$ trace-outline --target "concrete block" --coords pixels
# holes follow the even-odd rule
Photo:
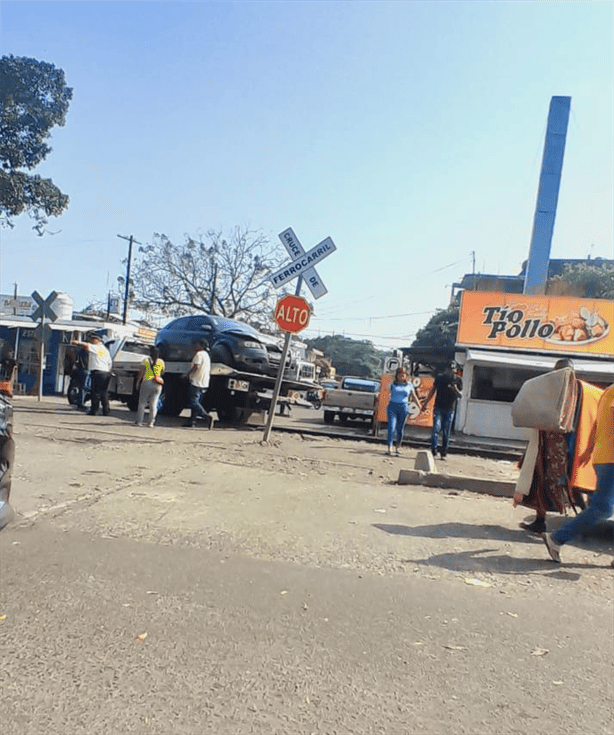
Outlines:
[[[416,455],[414,469],[425,472],[430,473],[436,472],[436,468],[433,456],[431,450],[419,450]]]
[[[425,486],[444,489],[464,490],[499,497],[513,497],[515,482],[497,481],[473,477],[457,476],[434,473],[413,469],[401,469],[397,481],[401,485]]]

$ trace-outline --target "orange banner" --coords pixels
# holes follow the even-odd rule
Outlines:
[[[568,353],[575,352],[614,356],[614,302],[609,300],[594,300],[569,297],[532,296],[515,294],[464,291],[462,295],[457,344],[465,346],[485,346],[553,351]]]
[[[433,423],[433,407],[435,398],[434,395],[423,412],[417,402],[410,399],[409,404],[409,412],[406,424],[420,426],[431,427]],[[376,419],[378,423],[387,423],[387,409],[390,397],[390,386],[393,380],[394,376],[390,374],[384,374],[381,379],[381,384],[376,413]],[[409,379],[414,386],[418,398],[421,402],[427,396],[434,382],[433,376],[425,376],[423,377],[410,377]]]

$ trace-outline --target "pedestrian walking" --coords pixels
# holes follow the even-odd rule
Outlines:
[[[77,392],[75,405],[77,409],[82,409],[85,401],[86,392],[87,388],[87,384],[91,379],[88,367],[89,363],[89,354],[86,349],[81,348],[76,355],[74,365],[74,375]]]
[[[390,384],[390,397],[387,409],[387,449],[386,454],[391,456],[392,452],[393,443],[396,433],[396,444],[395,453],[398,457],[401,448],[405,425],[409,411],[408,406],[409,398],[416,393],[413,386],[408,380],[408,374],[405,368],[401,367],[396,370],[394,381]]]
[[[195,352],[187,376],[189,383],[189,390],[188,395],[191,414],[190,419],[184,423],[184,426],[191,427],[195,427],[197,418],[203,418],[208,415],[201,404],[201,400],[209,385],[210,377],[211,362],[203,341],[197,341],[195,344]]]
[[[553,561],[561,563],[560,550],[562,546],[578,537],[595,525],[611,516],[614,509],[614,383],[603,392],[597,408],[597,417],[591,432],[591,442],[585,453],[591,456],[597,478],[596,488],[590,499],[590,505],[573,519],[564,524],[553,533],[545,533],[543,536],[545,544]]]
[[[460,377],[455,374],[453,365],[449,365],[445,370],[438,372],[435,376],[433,386],[422,403],[422,410],[425,410],[434,393],[435,399],[433,414],[433,425],[431,437],[431,449],[433,456],[437,455],[440,433],[442,438],[439,451],[441,459],[445,459],[448,451],[452,426],[455,414],[457,400],[461,396],[462,384]]]
[[[155,424],[158,404],[164,382],[162,376],[165,370],[165,363],[159,356],[158,349],[153,345],[149,347],[150,357],[144,359],[137,377],[137,387],[139,390],[139,400],[135,424],[139,426],[144,426],[144,421],[145,409],[149,405],[149,418],[148,427],[153,428]]]
[[[571,431],[567,433],[539,430],[534,430],[526,451],[519,464],[521,470],[513,500],[514,506],[521,505],[535,510],[536,514],[534,521],[519,523],[520,527],[531,534],[540,536],[547,531],[546,516],[548,512],[564,513],[568,507],[584,509],[585,505],[583,495],[594,491],[597,479],[587,451],[592,428],[596,422],[598,404],[603,391],[596,386],[577,379],[574,372],[575,409]],[[555,364],[553,370],[574,369],[573,362],[567,358],[560,358]]]
[[[88,351],[88,367],[91,377],[91,408],[87,415],[96,415],[100,406],[102,405],[102,412],[105,416],[109,415],[110,409],[108,395],[108,389],[111,377],[112,360],[109,352],[102,342],[100,335],[96,334],[91,334],[88,342],[73,340],[72,344],[80,346]]]

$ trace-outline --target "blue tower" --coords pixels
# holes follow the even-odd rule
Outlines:
[[[523,293],[535,295],[544,294],[547,280],[551,246],[558,200],[570,109],[571,97],[563,96],[556,96],[551,98],[540,178],[530,249],[526,269]]]

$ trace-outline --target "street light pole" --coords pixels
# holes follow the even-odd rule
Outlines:
[[[127,313],[130,281],[130,277],[132,254],[132,249],[133,243],[138,244],[142,244],[132,238],[134,236],[126,236],[116,235],[122,239],[129,240],[129,249],[127,263],[127,267],[124,299],[123,318],[123,323],[125,326],[127,319]]]

